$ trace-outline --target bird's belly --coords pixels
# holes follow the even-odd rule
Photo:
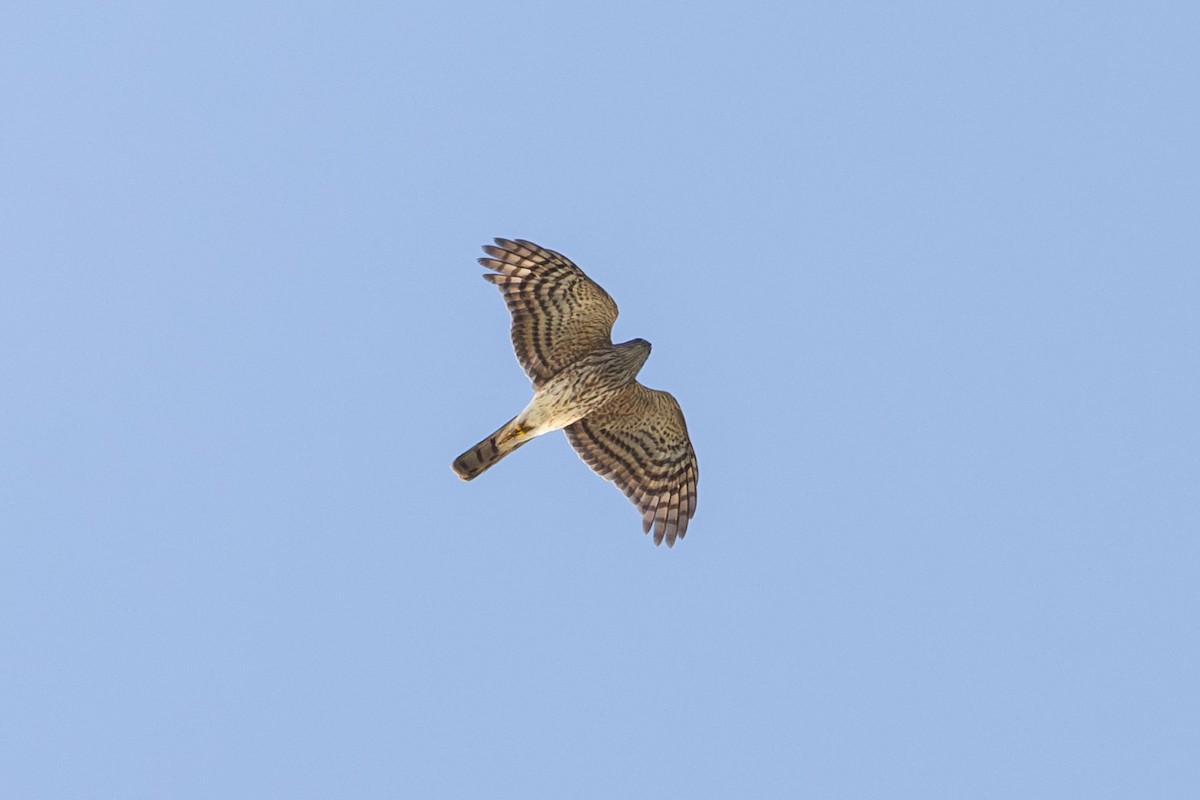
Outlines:
[[[523,426],[539,433],[548,432],[564,428],[583,418],[603,405],[621,388],[591,379],[595,377],[587,374],[576,374],[572,369],[555,376],[538,388],[532,401],[523,413]]]

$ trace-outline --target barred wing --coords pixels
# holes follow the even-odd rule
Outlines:
[[[512,317],[512,339],[517,358],[535,386],[556,374],[587,353],[611,347],[611,330],[618,314],[617,306],[608,294],[568,259],[560,254],[524,240],[495,239],[496,245],[482,248],[491,257],[479,259],[480,264],[496,272],[482,276],[500,288]]]
[[[661,544],[665,536],[668,547],[685,536],[688,524],[696,509],[698,466],[680,407],[670,393],[649,389],[634,381],[597,411],[564,429],[568,440],[583,460],[598,474],[615,483],[642,513],[644,533],[654,529],[654,544]]]

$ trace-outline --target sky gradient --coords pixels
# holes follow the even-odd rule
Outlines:
[[[644,797],[1192,798],[1200,795],[1200,435],[1200,320],[1200,11],[1185,3],[846,3],[21,4],[0,14],[0,367],[0,796],[17,798]],[[700,460],[699,509],[682,543],[655,549],[621,493],[589,472],[558,433],[537,440],[470,485],[452,475],[450,460],[524,407],[531,390],[511,351],[505,306],[474,260],[492,236],[527,238],[568,255],[613,296],[622,312],[613,335],[655,345],[640,379],[679,398]]]

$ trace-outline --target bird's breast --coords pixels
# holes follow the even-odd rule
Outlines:
[[[537,387],[534,398],[528,410],[530,423],[548,431],[566,427],[591,413],[609,401],[626,384],[602,363],[582,361],[565,369]]]

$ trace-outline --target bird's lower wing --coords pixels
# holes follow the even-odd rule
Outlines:
[[[603,407],[565,429],[568,441],[592,470],[616,484],[642,513],[644,532],[653,530],[655,543],[660,544],[665,537],[668,547],[686,534],[689,521],[695,513],[698,466],[679,405],[670,393],[649,389],[634,381]]]

